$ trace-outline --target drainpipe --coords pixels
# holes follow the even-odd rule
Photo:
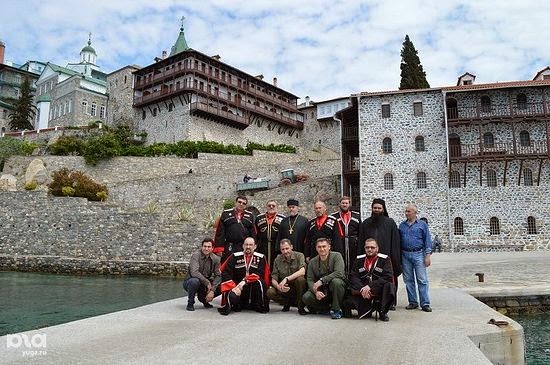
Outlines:
[[[341,186],[341,194],[339,195],[343,196],[344,195],[343,191],[344,185],[343,187],[344,181],[343,176],[343,172],[342,147],[342,120],[336,117],[337,111],[333,116],[333,120],[339,123],[340,126],[339,131],[340,150],[341,166],[340,164],[341,172],[340,184]]]
[[[443,102],[444,116],[446,152],[447,162],[447,181],[446,185],[447,205],[448,234],[447,237],[449,243],[451,247],[451,252],[454,252],[455,248],[454,242],[451,242],[451,223],[450,200],[449,174],[450,162],[450,156],[449,139],[448,122],[448,118],[446,104],[446,91],[442,89]]]

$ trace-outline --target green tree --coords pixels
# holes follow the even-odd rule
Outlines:
[[[32,122],[34,118],[35,114],[35,107],[33,104],[33,97],[30,85],[28,78],[25,78],[21,85],[21,95],[19,99],[15,102],[14,106],[15,106],[14,110],[10,116],[9,127],[13,130],[22,130],[26,129],[30,130],[34,129]]]
[[[400,63],[401,75],[400,90],[407,89],[420,89],[429,88],[430,86],[426,79],[426,74],[420,62],[418,55],[418,53],[408,35],[406,35],[401,52],[401,65]]]

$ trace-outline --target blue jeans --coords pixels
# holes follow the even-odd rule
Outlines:
[[[416,283],[418,286],[418,291],[420,298],[420,306],[422,307],[430,305],[429,294],[428,295],[429,286],[426,266],[424,263],[424,255],[423,251],[411,252],[402,251],[402,261],[403,279],[405,283],[409,304],[419,304],[416,289]]]
[[[188,304],[194,305],[195,301],[195,297],[201,286],[201,281],[197,278],[189,278],[183,282],[183,288],[187,291],[188,295]],[[204,303],[204,298],[200,298],[202,293],[199,293],[199,300]]]

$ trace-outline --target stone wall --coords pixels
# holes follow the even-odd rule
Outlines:
[[[127,66],[108,75],[107,76],[107,92],[109,96],[106,121],[108,125],[118,125],[120,124],[133,126],[134,119],[133,100],[133,76],[132,72],[138,69],[136,66]]]
[[[500,313],[509,316],[529,314],[549,313],[550,309],[550,295],[540,295],[534,294],[532,295],[517,295],[495,296],[487,296],[475,297],[479,300]]]
[[[341,149],[340,134],[340,123],[332,119],[328,118],[321,120],[317,119],[317,105],[313,105],[308,107],[303,107],[299,110],[304,114],[304,129],[302,132],[303,137],[301,142],[304,149],[317,149],[322,146],[322,147],[330,149],[339,154]]]

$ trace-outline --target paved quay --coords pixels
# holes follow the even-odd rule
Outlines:
[[[371,319],[350,319],[332,320],[327,316],[313,315],[299,316],[295,308],[288,313],[282,313],[278,305],[272,304],[270,313],[262,315],[250,312],[232,313],[226,317],[220,316],[215,309],[204,309],[199,303],[195,312],[187,312],[185,308],[186,300],[181,298],[24,333],[30,338],[36,334],[47,335],[47,346],[31,356],[27,348],[7,348],[7,336],[0,337],[0,364],[201,364],[219,361],[229,364],[383,364],[521,364],[523,360],[523,332],[520,325],[488,307],[471,296],[467,292],[482,292],[486,293],[531,291],[542,292],[550,288],[549,262],[550,252],[516,252],[512,253],[453,254],[447,253],[434,253],[429,273],[432,284],[431,294],[433,313],[424,313],[419,310],[407,311],[404,285],[400,282],[399,304],[396,312],[390,312],[390,322],[385,323]],[[503,327],[487,324],[490,318],[509,321],[509,325]],[[485,283],[477,282],[476,272],[485,273]]]

